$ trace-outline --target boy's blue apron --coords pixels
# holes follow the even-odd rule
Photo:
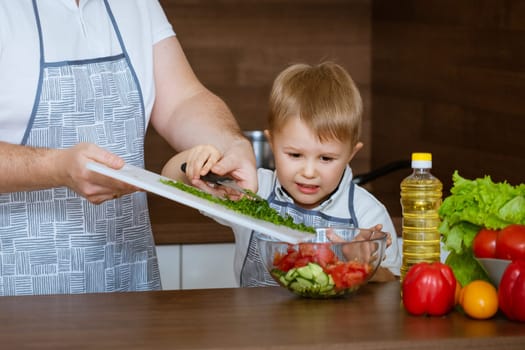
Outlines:
[[[138,192],[95,206],[66,187],[35,191],[0,194],[0,295],[17,295],[129,291],[160,289],[160,279],[154,243],[149,220],[146,193]],[[38,147],[69,148],[81,142],[94,143],[122,157],[127,163],[144,167],[143,148],[145,129],[145,119],[142,93],[119,30],[107,0],[104,2],[122,51],[119,55],[86,60],[55,62],[45,62],[44,40],[37,3],[33,0],[33,4],[40,41],[41,65],[39,83],[32,114],[22,144]]]
[[[280,215],[286,217],[287,215],[293,218],[295,223],[303,223],[308,226],[317,227],[335,227],[350,226],[359,227],[355,213],[353,201],[355,184],[351,183],[348,195],[348,211],[349,217],[343,218],[329,216],[319,211],[307,210],[299,207],[291,203],[277,200],[275,194],[276,189],[274,188],[268,200],[270,206],[278,211]],[[241,270],[240,279],[240,287],[273,286],[278,285],[269,274],[262,260],[256,238],[257,233],[252,230],[249,242],[248,250]]]

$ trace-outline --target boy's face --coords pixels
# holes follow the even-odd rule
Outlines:
[[[362,146],[360,142],[352,150],[350,146],[350,142],[344,143],[334,139],[320,142],[318,137],[297,117],[289,119],[281,130],[272,134],[266,134],[273,151],[277,176],[281,184],[294,200],[296,205],[309,209],[315,208],[324,201],[336,188],[348,163]]]

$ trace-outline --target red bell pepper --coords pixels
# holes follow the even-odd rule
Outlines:
[[[517,260],[510,263],[505,270],[501,279],[498,290],[498,300],[501,311],[511,320],[525,322],[525,260]]]
[[[423,262],[414,265],[409,269],[404,278],[402,285],[402,296],[404,307],[410,314],[417,315],[424,315],[439,316],[444,315],[451,311],[455,305],[456,283],[456,279],[452,270],[449,266],[440,262],[429,263]]]

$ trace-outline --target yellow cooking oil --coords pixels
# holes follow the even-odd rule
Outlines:
[[[413,172],[401,182],[402,232],[403,244],[401,274],[401,282],[410,267],[415,264],[421,262],[429,262],[440,261],[440,235],[438,229],[440,222],[438,210],[442,202],[442,182],[431,173],[432,163],[432,157],[431,153],[412,153],[412,166]]]

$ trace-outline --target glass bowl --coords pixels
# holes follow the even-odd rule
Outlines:
[[[311,298],[329,298],[345,296],[354,293],[374,275],[383,259],[387,243],[387,233],[368,229],[348,227],[342,228],[319,228],[311,241],[295,244],[290,244],[259,233],[256,237],[261,257],[270,275],[279,285],[300,296]]]

